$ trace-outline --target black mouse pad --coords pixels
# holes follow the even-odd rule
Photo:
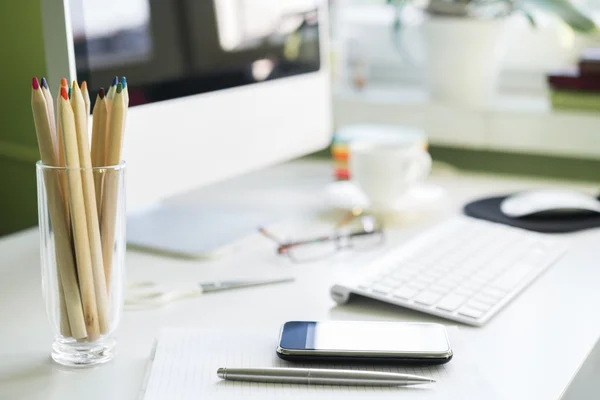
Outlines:
[[[501,210],[500,205],[508,196],[502,196],[500,197],[492,197],[474,201],[464,206],[464,213],[469,216],[476,218],[504,224],[532,231],[547,233],[563,233],[579,231],[593,228],[600,227],[600,216],[596,213],[583,213],[546,216],[541,215],[522,218],[512,218],[505,215]]]

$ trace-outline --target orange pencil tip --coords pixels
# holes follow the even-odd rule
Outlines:
[[[66,78],[62,78],[61,81],[61,87],[67,87],[67,82]]]
[[[81,85],[81,90],[87,90],[87,82],[85,81],[83,81]]]
[[[68,96],[67,89],[65,87],[61,87],[61,95],[64,99],[68,101]]]

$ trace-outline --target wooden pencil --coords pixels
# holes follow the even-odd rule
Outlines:
[[[100,333],[108,332],[109,324],[108,295],[105,276],[100,232],[95,190],[88,135],[88,117],[84,97],[76,81],[73,81],[71,98],[70,102],[74,115],[77,140],[79,162],[82,169],[81,177],[85,212],[87,220],[87,229],[92,266],[93,280],[95,290],[98,320]]]
[[[61,167],[65,167],[64,150],[62,139],[62,135],[60,131],[60,115],[58,112],[58,103],[60,96],[58,96],[57,101],[56,126],[55,133],[56,137],[57,155],[57,165]],[[69,231],[69,235],[72,242],[72,237],[69,206],[67,186],[66,173],[62,173],[59,178],[61,191],[63,197],[65,208],[66,221],[67,227]],[[59,94],[62,87],[67,87],[67,80],[64,78],[61,79],[61,84],[59,88]]]
[[[82,304],[77,279],[75,260],[72,250],[70,234],[65,213],[66,208],[63,203],[63,198],[55,171],[48,171],[43,175],[46,186],[48,208],[54,233],[59,283],[59,288],[64,296],[64,303],[69,324],[69,332],[64,331],[60,333],[69,334],[76,339],[83,339],[87,336]],[[38,81],[34,77],[32,87],[32,108],[41,160],[43,164],[50,166],[58,166],[57,154],[49,124],[48,108],[43,95],[40,91]],[[65,326],[65,322],[61,322],[61,326]]]
[[[67,178],[72,227],[79,283],[82,300],[84,317],[89,340],[95,341],[100,335],[94,280],[94,274],[90,249],[90,243],[87,226],[87,220],[82,179],[80,171],[80,165],[74,114],[68,99],[68,94],[66,88],[61,88],[61,95],[59,99],[59,111],[63,144],[67,169]]]
[[[111,105],[113,99],[116,92],[118,82],[118,78],[119,77],[115,76],[112,82],[106,95],[107,108],[109,109],[109,113],[110,113]]]
[[[85,106],[85,111],[86,119],[89,119],[90,111],[90,98],[87,86],[87,82],[83,81],[80,88],[83,98]]]
[[[104,158],[106,142],[107,126],[107,111],[104,88],[100,88],[99,92],[97,96],[93,112],[92,141],[91,151],[92,165],[95,167],[101,167],[106,165]],[[99,220],[101,217],[102,198],[103,182],[103,174],[97,173],[94,177],[96,198]]]
[[[53,147],[57,153],[58,143],[56,128],[56,124],[54,112],[54,102],[45,77],[42,77],[40,88],[44,96],[48,115],[48,120],[52,137]],[[60,277],[58,278],[58,287],[61,319],[60,324],[61,334],[65,337],[71,337],[71,331],[68,319],[68,317],[62,284]],[[65,206],[65,212],[64,216],[68,219],[68,210],[66,200],[63,194],[62,186],[60,191],[62,198],[61,200]],[[70,225],[67,219],[67,227]],[[69,238],[70,236],[70,230],[69,232]]]
[[[60,113],[58,113],[58,104],[60,101],[60,94],[57,99],[57,117],[56,115],[57,123],[57,147],[59,166],[65,167],[64,151],[64,147],[62,141],[62,134],[60,130],[61,128],[60,117]],[[67,89],[67,80],[64,78],[61,79],[61,84],[59,90],[59,94],[63,87]]]
[[[106,279],[110,283],[111,275],[114,243],[118,202],[118,186],[119,188],[118,175],[115,173],[110,173],[105,178],[103,192],[101,219],[102,243]],[[121,83],[119,83],[111,103],[110,117],[108,123],[106,150],[106,165],[111,166],[118,165],[121,161],[121,154],[123,134],[126,110]]]
[[[41,82],[41,87],[46,103],[50,128],[56,148],[58,148],[58,141],[56,129],[56,124],[54,108],[54,102],[48,85],[45,77],[42,77]]]
[[[129,99],[127,81],[125,76],[122,76],[124,77],[121,77],[121,81],[122,87],[125,106],[127,108],[129,104]]]
[[[60,331],[62,336],[67,338],[73,337],[68,316],[68,312],[66,302],[63,285],[59,275],[57,285],[59,296],[60,323]],[[84,339],[83,338],[78,339]]]

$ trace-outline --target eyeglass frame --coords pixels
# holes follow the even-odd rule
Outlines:
[[[385,233],[380,223],[379,226],[371,230],[364,229],[359,231],[355,231],[347,233],[340,233],[340,229],[338,227],[333,235],[321,236],[311,239],[287,242],[279,239],[279,238],[262,226],[258,228],[259,233],[275,242],[278,246],[276,251],[278,255],[285,255],[295,262],[303,262],[290,254],[290,249],[304,245],[307,245],[315,243],[323,243],[331,241],[335,241],[336,247],[336,252],[340,251],[340,250],[352,248],[352,238],[368,235],[380,234],[382,243],[385,239]]]

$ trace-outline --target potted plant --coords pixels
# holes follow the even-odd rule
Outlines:
[[[473,107],[484,107],[491,99],[495,89],[501,61],[505,53],[507,34],[507,17],[517,12],[523,12],[535,27],[535,19],[531,13],[532,9],[539,8],[554,13],[575,31],[582,33],[598,32],[598,28],[592,19],[579,9],[569,0],[386,0],[396,6],[395,35],[401,34],[401,14],[404,7],[418,7],[426,17],[421,27],[426,46],[427,61],[427,81],[432,99]]]

